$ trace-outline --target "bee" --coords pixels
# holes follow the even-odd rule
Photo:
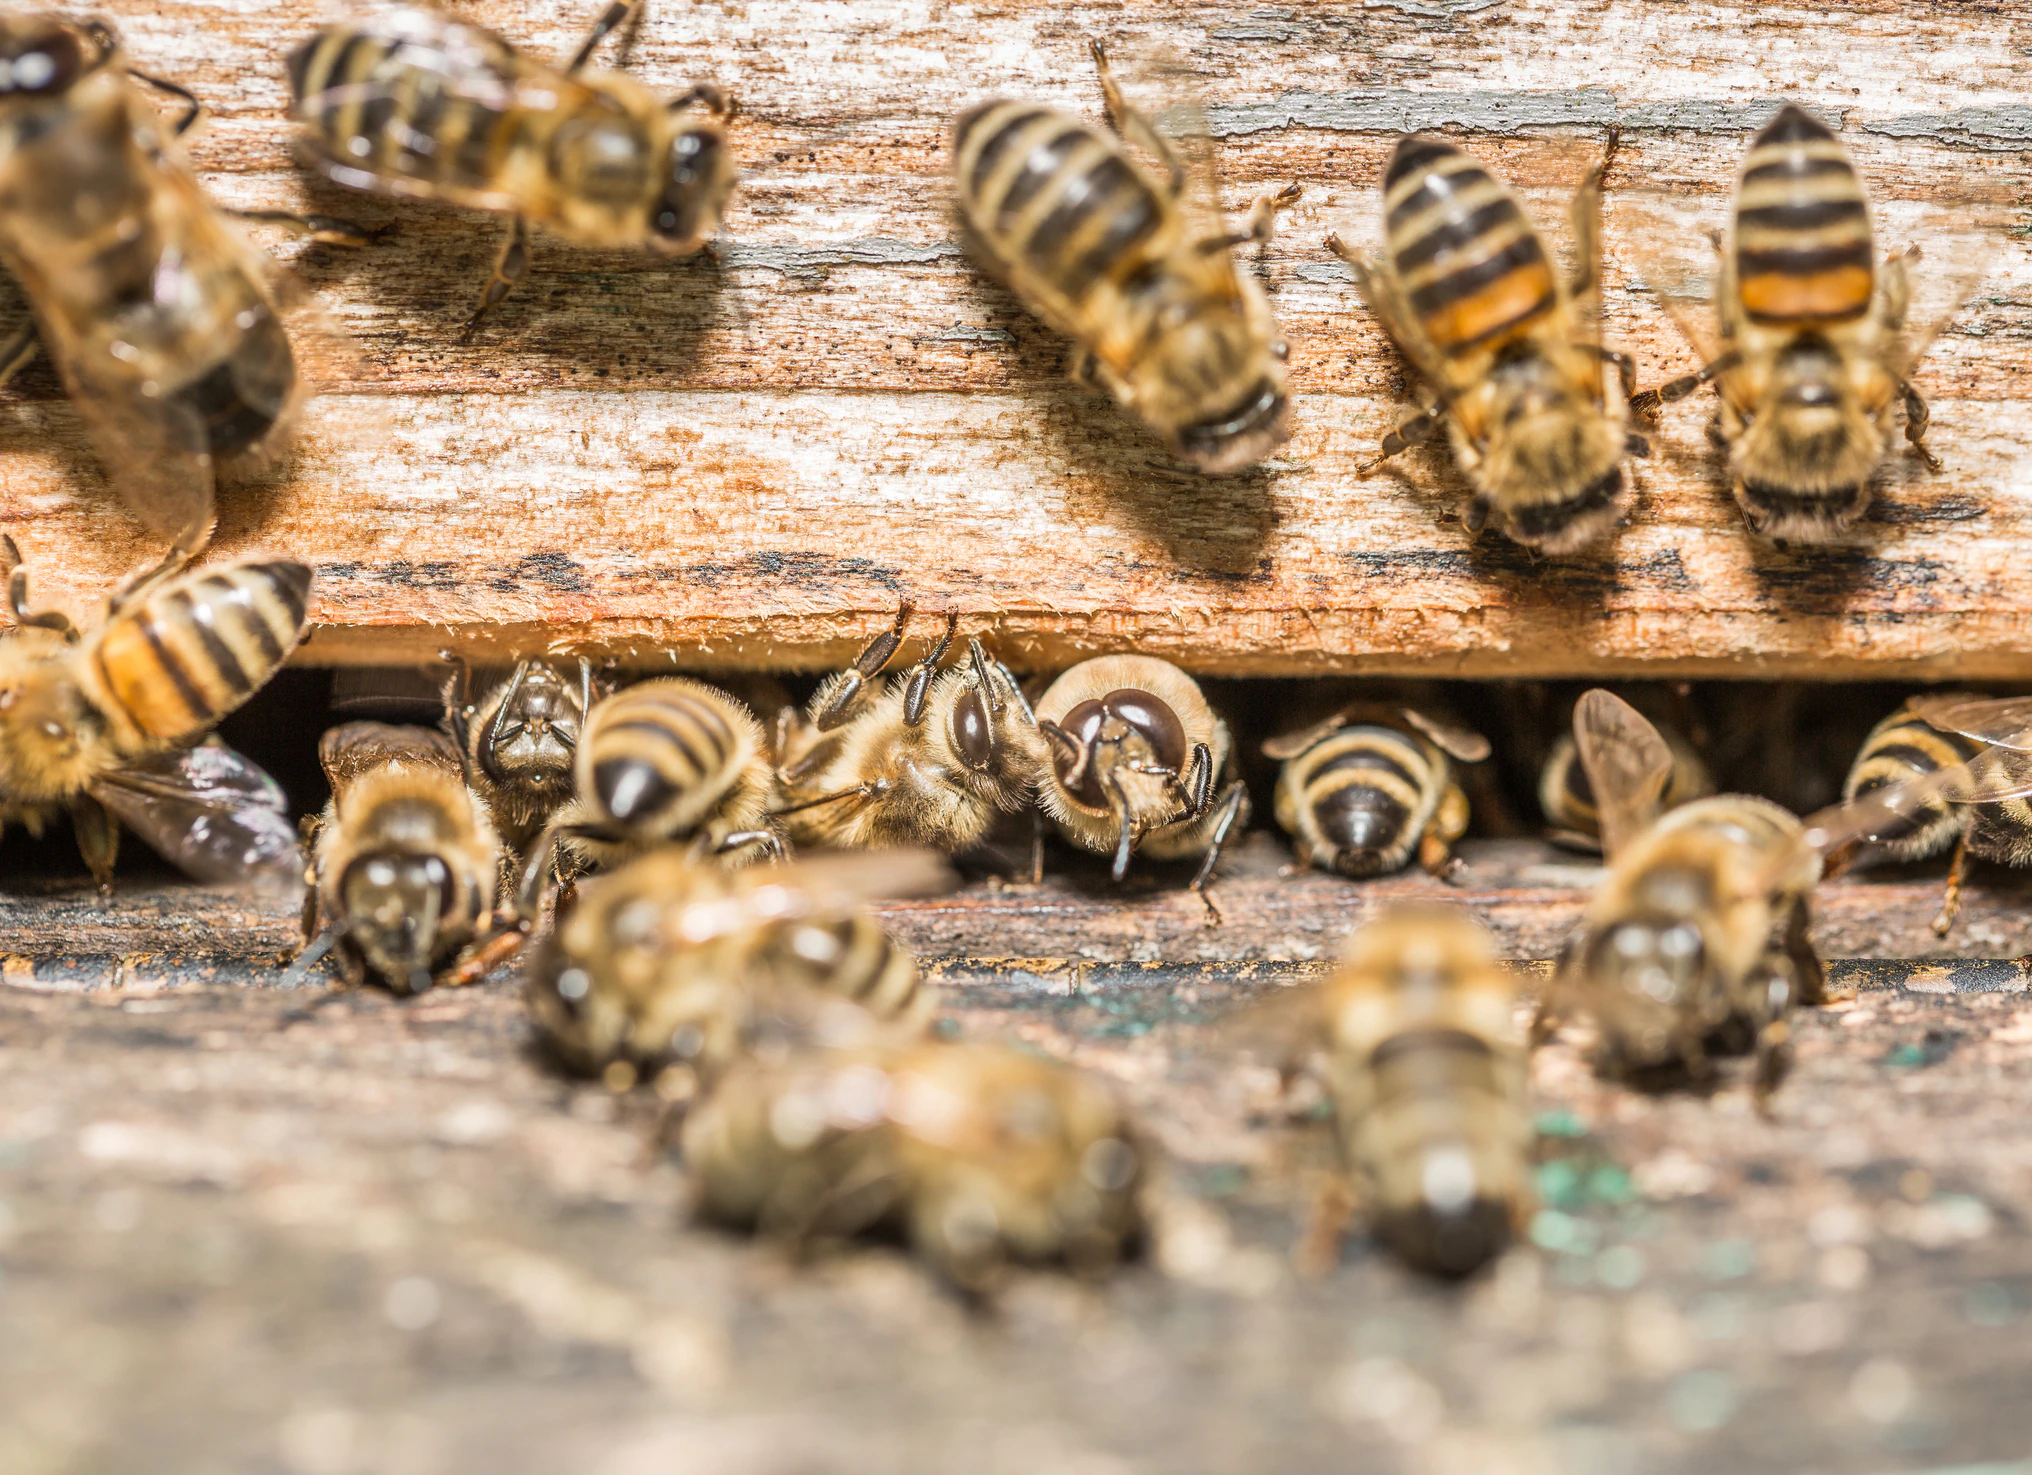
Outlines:
[[[961,209],[984,264],[1053,328],[1076,342],[1070,372],[1077,383],[1108,394],[1167,440],[1173,451],[1204,474],[1226,474],[1250,467],[1289,439],[1286,349],[1260,285],[1233,262],[1232,247],[1269,242],[1276,206],[1298,197],[1297,185],[1257,200],[1241,233],[1228,233],[1211,196],[1203,118],[1175,139],[1123,98],[1099,42],[1090,45],[1108,111],[1122,136],[1153,154],[1166,173],[1160,178],[1117,137],[1070,113],[1029,103],[1001,100],[982,103],[962,114],[953,130],[952,167]]]
[[[957,631],[957,615],[948,615],[944,634],[909,672],[880,685],[879,677],[900,646],[913,609],[905,603],[892,627],[869,644],[851,666],[822,684],[803,715],[787,708],[779,717],[776,814],[796,844],[851,849],[922,846],[951,855],[981,841],[998,813],[1016,813],[1028,803],[1045,761],[1045,747],[1034,714],[1011,672],[988,656],[979,639],[970,640],[966,665],[941,669]]]
[[[68,811],[84,860],[102,891],[110,890],[121,821],[191,876],[207,882],[293,880],[297,872],[296,836],[275,782],[251,761],[205,734],[267,681],[303,637],[312,570],[283,560],[250,561],[182,574],[179,554],[113,593],[99,627],[84,634],[59,611],[29,611],[27,575],[12,537],[0,536],[13,627],[0,642],[0,825],[17,822],[37,835],[59,811]]]
[[[751,1031],[777,1013],[795,1016],[816,1001],[838,1001],[886,1031],[910,1036],[923,1031],[936,1007],[936,987],[921,977],[914,961],[859,905],[868,898],[936,891],[947,883],[943,867],[921,853],[827,858],[728,871],[673,847],[651,852],[586,885],[578,903],[536,953],[527,972],[527,995],[536,1021],[559,1061],[576,1071],[629,1083],[674,1069],[707,1086],[751,1043]]]
[[[1924,443],[1929,408],[1909,377],[1926,344],[1973,287],[1978,269],[1950,286],[1952,299],[1929,325],[1913,322],[1915,245],[1876,262],[1872,217],[1864,186],[1840,141],[1812,115],[1789,103],[1753,139],[1737,186],[1731,234],[1721,259],[1715,343],[1690,312],[1674,312],[1676,322],[1706,361],[1699,370],[1636,396],[1632,409],[1646,415],[1712,381],[1720,401],[1713,435],[1727,452],[1733,494],[1751,530],[1775,539],[1821,540],[1841,532],[1863,514],[1871,499],[1871,479],[1886,450],[1894,408],[1903,404],[1908,447],[1932,471],[1941,465]],[[1670,306],[1669,278],[1661,272],[1658,287]]]
[[[347,983],[356,988],[372,977],[400,995],[426,993],[435,983],[474,983],[521,945],[520,932],[491,928],[500,868],[500,841],[483,802],[465,785],[459,751],[441,731],[373,722],[351,722],[325,732],[318,754],[333,796],[310,830],[312,846],[302,921],[307,960],[335,946]],[[323,948],[309,953],[323,923]]]
[[[663,843],[687,839],[711,855],[753,859],[785,853],[780,831],[768,814],[772,768],[763,728],[743,703],[708,684],[673,676],[642,682],[597,701],[587,716],[574,761],[574,793],[535,844],[525,865],[521,904],[528,915],[556,850],[559,867],[567,873],[611,865]]]
[[[99,21],[76,24],[46,15],[0,16],[0,262],[23,285],[34,321],[0,349],[0,381],[33,359],[38,339],[57,370],[96,451],[129,509],[191,557],[211,536],[216,478],[221,466],[264,461],[284,443],[307,392],[285,323],[279,271],[206,199],[137,81],[171,92],[188,105],[173,134],[195,123],[201,108],[188,90],[129,69],[110,30]]]
[[[1238,778],[1216,795],[1215,784],[1231,763],[1231,741],[1227,725],[1208,705],[1196,682],[1174,665],[1153,657],[1123,655],[1092,658],[1059,675],[1035,705],[1037,725],[1050,746],[1050,767],[1038,794],[1041,806],[1064,838],[1085,851],[1112,855],[1115,880],[1124,878],[1133,852],[1161,861],[1203,856],[1190,888],[1205,900],[1211,921],[1220,917],[1205,892],[1229,833],[1249,816],[1246,788]]]
[[[509,677],[474,701],[468,698],[469,672],[462,661],[455,661],[455,674],[445,689],[446,724],[460,753],[467,783],[483,800],[506,852],[520,854],[573,795],[575,757],[586,716],[593,706],[594,685],[589,661],[579,660],[576,681],[559,665],[543,660],[520,660]]]
[[[1400,871],[1415,856],[1432,875],[1445,875],[1452,868],[1451,844],[1465,833],[1470,818],[1467,796],[1452,777],[1451,760],[1480,763],[1491,752],[1486,738],[1411,709],[1357,702],[1313,727],[1264,742],[1264,756],[1283,761],[1274,795],[1277,823],[1294,838],[1301,861],[1357,879]]]
[[[1466,1276],[1502,1252],[1533,1209],[1526,1051],[1512,1023],[1518,992],[1482,927],[1456,908],[1396,907],[1355,932],[1335,973],[1299,1002],[1311,1039],[1325,1045],[1325,1081],[1335,1104],[1338,1135],[1353,1194],[1324,1204],[1303,1253],[1323,1269],[1338,1259],[1340,1226],[1356,1203],[1367,1205],[1374,1232],[1402,1258],[1420,1270],[1447,1277]]]
[[[1618,141],[1612,131],[1603,159],[1589,174],[1572,203],[1572,222],[1581,265],[1577,281],[1564,283],[1532,223],[1511,191],[1464,151],[1437,136],[1411,135],[1399,141],[1383,178],[1384,249],[1374,260],[1330,234],[1326,246],[1350,265],[1367,306],[1423,380],[1430,407],[1389,432],[1363,474],[1445,428],[1459,466],[1474,488],[1464,520],[1475,533],[1490,521],[1515,542],[1555,555],[1576,551],[1608,534],[1627,501],[1623,458],[1648,454],[1648,442],[1626,429],[1627,401],[1635,386],[1634,361],[1600,343],[1600,196]],[[1620,375],[1620,393],[1605,382],[1605,363]]]
[[[703,83],[665,102],[618,73],[582,70],[601,41],[629,17],[632,5],[616,2],[606,9],[562,74],[525,56],[497,34],[413,5],[323,31],[291,54],[292,106],[320,170],[341,185],[391,196],[437,200],[512,217],[509,236],[467,327],[469,331],[510,292],[527,270],[532,222],[580,246],[644,250],[667,257],[694,253],[716,232],[735,177],[723,124],[730,107],[718,89]]]
[[[1656,817],[1672,766],[1672,753],[1656,729],[1632,708],[1603,690],[1585,693],[1574,716],[1574,737],[1600,811],[1602,842],[1610,866],[1539,1007],[1533,1039],[1548,1037],[1563,1010],[1574,1005],[1592,1015],[1600,1031],[1596,1065],[1606,1074],[1659,1082],[1676,1073],[1708,1076],[1711,1054],[1755,1050],[1754,1088],[1761,1107],[1779,1082],[1787,1064],[1788,1012],[1795,1003],[1828,1003],[1824,971],[1809,939],[1811,893],[1821,874],[1821,859],[1799,818],[1769,801],[1733,793],[1698,799]]]
[[[2020,699],[1989,700],[1965,692],[1914,697],[1877,725],[1865,740],[1844,783],[1843,797],[1850,802],[1931,775],[1948,773],[1977,761],[2001,737],[2032,719],[2032,710]],[[1968,859],[1973,856],[2020,867],[2032,864],[2032,808],[2023,797],[2002,797],[1974,804],[1943,793],[1913,803],[1902,821],[1874,839],[1876,853],[1901,861],[1923,859],[1953,845],[1942,908],[1932,925],[1935,935],[1946,936],[1958,915]],[[2032,764],[2022,759],[2003,765],[2017,773],[2032,771]],[[1957,726],[1936,725],[1944,720]]]
[[[1146,1234],[1142,1203],[1147,1151],[1114,1094],[1090,1074],[1000,1044],[927,1041],[858,1050],[814,1050],[741,1061],[686,1118],[681,1145],[704,1218],[798,1244],[886,1228],[898,1229],[916,1252],[969,1294],[992,1293],[1011,1262],[1061,1262],[1086,1275],[1105,1271],[1137,1250]]]
[[[1538,790],[1541,809],[1552,828],[1549,836],[1555,843],[1580,850],[1597,851],[1601,849],[1600,820],[1594,795],[1571,732],[1557,738],[1541,769]],[[1671,769],[1659,802],[1667,810],[1715,792],[1713,778],[1698,752],[1673,726],[1661,723],[1655,728],[1671,753]]]

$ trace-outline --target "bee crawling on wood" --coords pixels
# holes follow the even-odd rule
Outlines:
[[[914,1250],[970,1294],[992,1293],[1011,1263],[1061,1262],[1086,1275],[1106,1271],[1137,1250],[1145,1235],[1141,1190],[1148,1170],[1142,1141],[1111,1091],[1091,1075],[1004,1045],[923,1040],[912,1044],[850,1050],[808,1050],[741,1061],[685,1119],[682,1150],[705,1218],[797,1245],[890,1227],[900,1230]]]
[[[1283,761],[1276,788],[1275,811],[1279,825],[1292,835],[1301,861],[1353,878],[1395,873],[1415,858],[1433,876],[1449,875],[1456,864],[1450,846],[1465,833],[1470,818],[1466,795],[1453,779],[1451,761],[1480,762],[1491,752],[1486,738],[1417,711],[1373,703],[1355,703],[1314,726],[1264,742],[1264,756]]]
[[[1727,453],[1732,492],[1751,531],[1776,539],[1825,540],[1850,527],[1870,504],[1872,477],[1884,457],[1894,412],[1903,405],[1906,438],[1914,455],[1936,472],[1941,464],[1923,442],[1930,411],[1910,376],[1931,339],[1960,306],[1981,276],[1989,248],[1980,235],[1952,225],[1935,232],[1924,265],[1915,244],[1876,261],[1876,230],[1863,183],[1837,137],[1810,113],[1788,103],[1753,139],[1737,185],[1729,234],[1713,240],[1721,255],[1718,284],[1712,265],[1673,259],[1671,250],[1698,251],[1695,232],[1667,221],[1631,234],[1652,261],[1645,274],[1703,361],[1700,369],[1636,396],[1631,407],[1645,416],[1711,382],[1720,401],[1711,436]],[[1716,285],[1713,306],[1698,301],[1688,282]]]
[[[206,733],[268,680],[304,635],[311,570],[285,560],[253,561],[183,573],[180,553],[113,593],[98,628],[80,633],[60,611],[29,611],[27,575],[12,537],[0,536],[12,628],[0,640],[0,826],[17,822],[37,834],[58,812],[69,812],[83,858],[102,891],[109,890],[123,820],[166,858],[199,880],[216,883],[266,880],[286,884],[298,872],[295,839],[280,788],[252,762]]]
[[[1649,454],[1646,439],[1627,430],[1627,400],[1635,388],[1635,367],[1628,355],[1603,347],[1600,336],[1600,204],[1602,183],[1618,145],[1615,134],[1573,201],[1572,222],[1579,259],[1577,280],[1563,282],[1537,231],[1511,191],[1468,154],[1442,138],[1416,134],[1400,140],[1383,175],[1384,249],[1373,258],[1330,235],[1326,245],[1350,265],[1369,310],[1419,374],[1430,407],[1391,431],[1368,470],[1445,429],[1457,463],[1474,488],[1465,523],[1476,533],[1489,521],[1513,541],[1556,555],[1575,551],[1607,536],[1628,500],[1624,456]]]
[[[527,272],[532,222],[578,245],[640,249],[667,256],[694,253],[716,232],[735,177],[723,127],[730,107],[717,88],[703,83],[670,100],[659,100],[620,73],[583,70],[599,42],[629,19],[633,6],[610,4],[561,73],[527,57],[492,32],[413,5],[326,30],[298,49],[289,60],[295,107],[321,171],[342,185],[392,196],[433,199],[513,217],[509,237],[468,324],[470,332]]]
[[[1275,206],[1298,197],[1297,185],[1258,200],[1239,234],[1225,228],[1212,187],[1211,143],[1197,107],[1173,105],[1157,120],[1130,104],[1116,84],[1101,45],[1090,44],[1108,109],[1122,137],[1102,131],[1073,114],[1025,102],[991,101],[968,110],[954,125],[953,171],[962,210],[986,265],[1049,325],[1077,343],[1070,370],[1076,382],[1104,391],[1166,438],[1174,451],[1203,473],[1226,474],[1253,466],[1289,438],[1286,350],[1260,285],[1232,259],[1233,247],[1270,240]],[[1126,143],[1148,151],[1159,168],[1148,166]]]

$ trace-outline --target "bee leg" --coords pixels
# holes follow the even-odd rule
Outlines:
[[[515,955],[527,941],[528,929],[518,922],[495,932],[469,947],[452,966],[439,976],[437,982],[440,986],[461,987],[479,983],[488,975]]]
[[[869,642],[846,670],[824,683],[814,697],[809,713],[810,720],[819,731],[828,731],[843,724],[855,714],[864,693],[900,647],[905,629],[915,608],[908,600],[900,604],[893,626]]]
[[[198,550],[186,547],[180,542],[169,550],[158,564],[138,575],[111,595],[108,602],[108,614],[113,616],[158,585],[180,573]]]
[[[364,248],[393,234],[396,228],[393,222],[376,227],[369,227],[346,218],[313,213],[307,214],[275,209],[237,209],[226,212],[240,219],[254,223],[280,226],[315,242],[353,248]]]
[[[1958,840],[1952,856],[1946,880],[1941,909],[1931,925],[1936,936],[1945,938],[1953,927],[1961,908],[1962,893],[1968,861],[1969,845],[1968,835],[1965,830]]]
[[[712,853],[718,857],[751,847],[758,847],[769,861],[782,861],[785,857],[785,849],[782,839],[772,830],[731,831],[713,847]]]
[[[1787,921],[1783,944],[1785,954],[1792,964],[1796,979],[1796,998],[1803,1004],[1822,1005],[1854,997],[1854,988],[1846,987],[1838,991],[1829,988],[1825,967],[1810,939],[1811,916],[1808,901],[1801,897],[1794,902]]]
[[[1920,459],[1930,472],[1939,473],[1944,465],[1922,441],[1930,422],[1930,411],[1926,401],[1916,388],[1908,382],[1902,381],[1899,386],[1906,414],[1905,435],[1909,450]]]
[[[203,105],[194,92],[177,83],[130,68],[126,70],[131,77],[182,101],[185,105],[185,111],[172,126],[172,137],[181,138],[195,126],[203,115]]]
[[[1275,211],[1294,202],[1302,195],[1303,186],[1295,182],[1275,191],[1267,191],[1257,196],[1244,220],[1244,227],[1240,234],[1221,239],[1223,247],[1245,244],[1266,245],[1273,239],[1275,228]]]
[[[71,801],[69,808],[80,852],[101,894],[111,895],[112,878],[119,840],[119,824],[110,811],[94,797],[81,794]]]
[[[39,350],[39,339],[32,321],[22,326],[0,343],[0,386],[8,383],[35,358]]]
[[[483,291],[479,306],[464,326],[464,340],[469,340],[484,317],[510,293],[517,282],[526,274],[529,264],[529,238],[526,218],[517,215],[512,222],[510,232]]]
[[[583,68],[603,40],[627,20],[635,7],[631,0],[613,0],[595,23],[564,70],[567,76],[573,75]]]
[[[1030,885],[1041,885],[1044,875],[1045,827],[1042,811],[1033,805],[1030,811],[1032,823]]]
[[[49,629],[72,643],[78,638],[78,633],[66,615],[59,611],[32,612],[27,609],[28,577],[17,546],[9,535],[0,534],[0,564],[4,564],[7,577],[6,596],[10,613],[17,627]]]
[[[1611,349],[1597,343],[1583,342],[1575,346],[1616,368],[1624,397],[1626,401],[1633,399],[1636,394],[1637,368],[1634,358],[1628,353]]]
[[[948,611],[945,632],[912,671],[907,684],[903,716],[906,727],[920,726],[929,686],[955,638],[958,620],[957,611]]]
[[[1359,1203],[1352,1184],[1344,1173],[1333,1173],[1315,1195],[1304,1229],[1292,1253],[1293,1268],[1306,1280],[1319,1280],[1332,1273],[1340,1262],[1345,1235]]]
[[[1418,850],[1419,864],[1430,876],[1449,884],[1457,884],[1457,876],[1466,863],[1452,853],[1448,840],[1430,827],[1421,837]]]
[[[776,816],[798,812],[846,799],[855,798],[865,799],[879,797],[887,792],[890,786],[887,781],[871,781],[769,811],[769,815]]]
[[[1685,398],[1701,386],[1710,382],[1718,375],[1732,369],[1739,361],[1739,355],[1732,350],[1721,355],[1694,373],[1676,378],[1649,390],[1629,396],[1629,406],[1633,414],[1648,417],[1656,414],[1662,405]]]
[[[701,104],[711,113],[721,118],[731,118],[737,110],[737,103],[728,97],[720,87],[710,83],[696,83],[684,92],[670,99],[665,105],[665,111],[679,111],[695,103]]]
[[[1239,780],[1229,786],[1221,800],[1220,815],[1201,865],[1189,888],[1198,893],[1209,914],[1208,925],[1221,925],[1222,919],[1207,890],[1230,832],[1242,813],[1246,799],[1246,786]]]
[[[1107,111],[1118,132],[1151,151],[1164,165],[1168,173],[1168,194],[1174,200],[1182,194],[1186,183],[1186,172],[1171,144],[1150,122],[1146,116],[1127,102],[1114,79],[1103,45],[1098,39],[1089,39],[1089,51],[1097,69]]]
[[[1363,477],[1372,474],[1388,460],[1405,450],[1429,440],[1444,423],[1443,413],[1436,410],[1428,410],[1405,420],[1383,438],[1377,457],[1356,467],[1356,474]]]
[[[1791,1061],[1790,1026],[1782,1019],[1769,1021],[1759,1032],[1756,1040],[1752,1090],[1757,1113],[1766,1120],[1772,1119],[1771,1097],[1786,1075]]]

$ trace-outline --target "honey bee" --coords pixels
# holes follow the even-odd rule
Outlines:
[[[1004,1045],[927,1040],[881,1048],[803,1051],[781,1059],[749,1058],[736,1065],[685,1121],[682,1144],[703,1217],[799,1245],[893,1226],[923,1258],[968,1293],[992,1293],[1010,1263],[1062,1262],[1081,1274],[1104,1272],[1135,1251],[1144,1239],[1145,1148],[1112,1092],[1091,1075]]]
[[[1444,875],[1452,868],[1451,844],[1465,833],[1470,818],[1467,796],[1452,778],[1451,761],[1480,762],[1491,752],[1486,738],[1412,709],[1357,702],[1310,728],[1264,742],[1264,756],[1283,761],[1274,795],[1278,824],[1294,837],[1301,861],[1359,879],[1400,871],[1415,856],[1432,875]]]
[[[356,988],[373,977],[398,994],[426,993],[436,983],[474,983],[521,945],[520,931],[491,928],[500,866],[500,842],[482,801],[464,783],[459,751],[445,735],[432,729],[355,721],[325,732],[318,752],[333,796],[311,831],[313,840],[302,922],[307,959],[324,923],[322,948],[336,948],[347,983]]]
[[[0,16],[0,261],[23,285],[35,320],[0,349],[0,381],[33,359],[38,334],[117,490],[140,520],[193,557],[211,536],[216,477],[222,466],[265,460],[285,441],[306,391],[284,319],[280,273],[204,196],[136,81],[172,92],[188,104],[174,134],[193,124],[201,109],[187,90],[129,69],[108,27],[33,15]]]
[[[1541,769],[1538,791],[1541,809],[1552,828],[1548,838],[1565,847],[1590,851],[1601,850],[1600,823],[1595,798],[1573,736],[1569,732],[1557,738]],[[1670,752],[1671,769],[1659,802],[1667,810],[1714,792],[1714,783],[1708,768],[1694,747],[1672,725],[1660,723],[1655,728]]]
[[[1238,778],[1216,795],[1215,783],[1229,767],[1232,747],[1227,725],[1208,705],[1196,682],[1174,665],[1153,657],[1123,655],[1092,658],[1059,675],[1035,705],[1037,726],[1049,743],[1051,766],[1039,791],[1040,804],[1064,838],[1085,851],[1112,855],[1115,880],[1124,878],[1133,852],[1161,861],[1203,856],[1191,887],[1208,905],[1210,921],[1220,917],[1205,892],[1229,833],[1249,816],[1246,788]]]
[[[796,844],[853,849],[918,845],[951,855],[981,841],[998,813],[1016,813],[1028,802],[1043,766],[1046,751],[1033,714],[1013,675],[971,639],[965,666],[941,669],[957,630],[957,615],[949,615],[943,635],[909,672],[881,685],[877,680],[900,646],[913,609],[904,604],[893,626],[869,644],[850,667],[823,683],[803,716],[788,708],[779,716],[776,814]]]
[[[1798,817],[1764,799],[1730,793],[1695,800],[1656,817],[1672,766],[1672,753],[1655,728],[1622,700],[1596,689],[1584,695],[1574,713],[1574,737],[1600,812],[1602,841],[1610,867],[1539,1006],[1533,1039],[1548,1037],[1563,1010],[1574,1005],[1593,1016],[1599,1030],[1597,1065],[1604,1073],[1642,1080],[1711,1074],[1710,1055],[1752,1048],[1756,1057],[1754,1088],[1761,1106],[1779,1082],[1788,1061],[1788,1012],[1794,1004],[1829,1002],[1823,969],[1809,939],[1811,893],[1821,874],[1821,858]]]
[[[1325,1046],[1325,1079],[1334,1101],[1340,1146],[1352,1183],[1352,1200],[1326,1205],[1303,1252],[1321,1268],[1337,1260],[1341,1224],[1355,1203],[1366,1205],[1374,1230],[1399,1256],[1420,1270],[1448,1277],[1466,1276],[1500,1253],[1531,1213],[1531,1119],[1527,1100],[1526,1053],[1513,1024],[1518,989],[1497,961],[1488,934],[1466,914],[1450,907],[1397,907],[1356,931],[1337,970],[1300,1002],[1311,1038]]]
[[[13,627],[0,642],[0,824],[19,823],[36,835],[58,811],[68,811],[84,859],[101,890],[109,890],[122,820],[167,859],[197,879],[208,881],[292,881],[297,871],[296,837],[280,789],[257,765],[205,733],[267,682],[303,636],[311,571],[301,563],[265,559],[177,575],[179,554],[112,594],[100,626],[81,634],[61,612],[27,610],[27,576],[12,538],[0,535]]]
[[[1284,361],[1287,354],[1261,287],[1231,256],[1233,246],[1268,243],[1276,206],[1298,197],[1298,186],[1257,199],[1241,232],[1229,233],[1212,198],[1210,150],[1196,109],[1173,107],[1165,116],[1194,119],[1170,135],[1123,97],[1098,41],[1090,44],[1106,104],[1119,133],[1154,156],[1165,172],[1160,178],[1118,138],[1067,112],[1023,102],[990,100],[957,119],[952,148],[954,183],[979,256],[1034,312],[1077,344],[1070,366],[1074,381],[1108,394],[1167,440],[1172,450],[1203,473],[1226,474],[1250,467],[1288,439],[1289,400]]]
[[[476,701],[468,698],[469,672],[462,661],[455,661],[455,673],[445,690],[446,724],[461,755],[467,783],[484,802],[506,851],[519,855],[572,796],[575,757],[586,716],[593,706],[594,686],[590,663],[581,659],[575,681],[559,665],[543,660],[520,660],[506,680],[494,685]]]
[[[1733,494],[1751,530],[1775,539],[1820,540],[1846,530],[1870,505],[1872,476],[1885,454],[1894,408],[1903,403],[1908,447],[1931,470],[1941,465],[1923,443],[1930,411],[1909,376],[1931,338],[1966,298],[1981,270],[1973,257],[1956,262],[1962,244],[1942,238],[1944,300],[1919,313],[1912,271],[1920,249],[1910,245],[1877,265],[1871,212],[1862,182],[1841,144],[1820,121],[1789,103],[1753,139],[1737,186],[1730,237],[1722,256],[1713,333],[1684,298],[1672,316],[1704,360],[1702,368],[1635,397],[1632,408],[1646,415],[1712,381],[1720,402],[1712,435],[1727,452]],[[1668,307],[1674,306],[1678,269],[1661,262],[1655,285]]]
[[[922,853],[831,857],[728,871],[671,847],[649,853],[586,885],[577,904],[538,950],[527,972],[527,994],[537,1022],[560,1061],[578,1072],[629,1082],[675,1068],[707,1086],[747,1047],[758,1023],[821,1001],[839,1001],[887,1033],[919,1034],[936,1008],[936,988],[921,977],[914,961],[859,905],[868,898],[934,892],[948,884],[944,867]]]
[[[606,9],[562,74],[525,56],[497,34],[413,5],[323,31],[290,56],[294,107],[319,169],[341,185],[386,195],[437,200],[512,217],[511,232],[467,328],[472,329],[527,272],[531,223],[585,247],[641,249],[666,257],[694,253],[716,232],[735,177],[722,123],[730,108],[718,89],[703,83],[665,102],[619,73],[582,70],[601,41],[629,17],[632,6],[617,1]]]
[[[1411,134],[1399,142],[1383,175],[1384,249],[1374,260],[1330,234],[1325,244],[1353,268],[1363,300],[1423,380],[1430,407],[1389,432],[1365,473],[1445,428],[1457,463],[1474,488],[1464,520],[1475,533],[1491,520],[1512,541],[1553,554],[1571,553],[1607,535],[1627,499],[1623,457],[1649,454],[1646,440],[1626,429],[1627,399],[1635,387],[1634,362],[1600,343],[1600,196],[1618,141],[1612,131],[1603,159],[1590,173],[1572,203],[1572,223],[1580,264],[1578,280],[1565,284],[1525,211],[1510,190],[1463,150],[1438,137]],[[1605,382],[1604,363],[1619,371],[1620,393]]]

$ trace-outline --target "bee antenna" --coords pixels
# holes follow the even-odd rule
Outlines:
[[[505,714],[527,675],[531,663],[526,659],[517,664],[508,686],[494,712],[481,748],[481,763],[488,776],[500,784],[506,781],[494,757],[494,747],[501,738]]]
[[[1118,776],[1111,773],[1107,781],[1113,795],[1119,823],[1118,836],[1111,872],[1113,880],[1120,884],[1126,877],[1134,842],[1134,832],[1129,805]]]

